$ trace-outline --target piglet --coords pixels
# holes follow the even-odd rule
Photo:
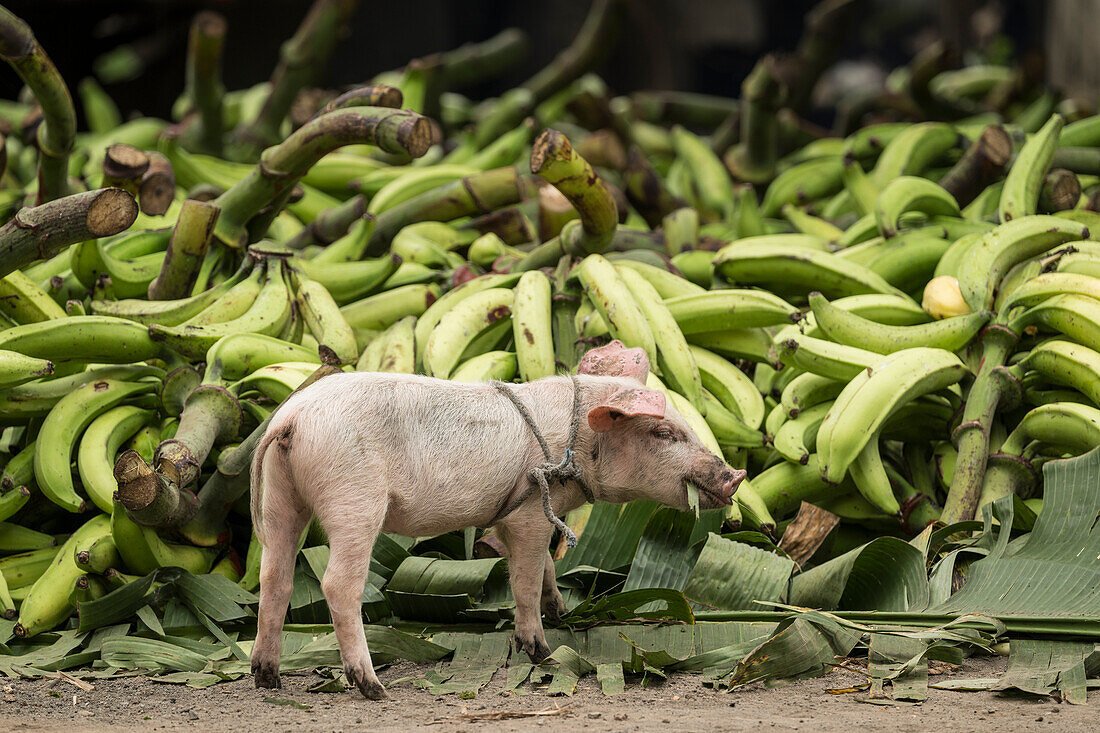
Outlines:
[[[251,507],[254,530],[263,547],[257,636],[251,660],[256,687],[280,687],[281,631],[291,593],[297,542],[312,515],[316,515],[330,542],[330,559],[321,585],[332,616],[346,676],[369,699],[385,698],[385,691],[374,672],[362,625],[361,596],[376,538],[381,531],[407,536],[431,536],[472,526],[492,526],[506,547],[515,604],[515,643],[537,662],[549,655],[540,614],[555,624],[565,612],[548,549],[555,528],[546,517],[537,490],[504,517],[503,510],[529,489],[529,469],[546,462],[540,447],[515,405],[490,384],[460,383],[420,376],[376,373],[342,373],[326,377],[288,398],[276,413],[254,453],[251,478]],[[686,482],[697,484],[704,507],[727,505],[745,475],[708,451],[661,393],[644,387],[649,364],[644,351],[615,342],[587,353],[578,368],[582,420],[574,448],[582,479],[598,501],[619,503],[648,498],[682,510],[688,509]],[[567,446],[574,406],[574,388],[569,376],[555,376],[511,387],[544,437],[556,463]],[[584,503],[585,495],[576,481],[551,485],[552,507],[559,516]]]

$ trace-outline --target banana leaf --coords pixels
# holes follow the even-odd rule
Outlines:
[[[451,662],[444,664],[426,676],[423,684],[431,694],[457,693],[462,697],[473,697],[483,687],[491,681],[493,675],[507,660],[511,646],[511,633],[496,632],[484,634],[437,635],[432,641],[442,646],[449,646],[453,637],[454,656]]]
[[[623,592],[587,600],[569,612],[562,622],[574,625],[583,625],[606,621],[636,619],[663,620],[693,623],[694,619],[689,605],[680,591],[666,588],[647,588]]]
[[[681,591],[702,549],[700,541],[721,527],[722,517],[721,512],[707,512],[700,515],[698,519],[690,512],[681,512],[671,508],[661,508],[651,516],[642,534],[623,588],[627,591],[642,588],[669,588]]]
[[[549,663],[557,663],[552,672],[552,678],[546,694],[572,696],[579,679],[585,675],[594,672],[596,668],[569,646],[561,645],[544,661],[542,669],[547,669]]]
[[[818,676],[831,670],[831,664],[848,656],[860,641],[861,633],[843,625],[836,619],[820,612],[807,612],[790,618],[780,623],[773,635],[748,654],[724,681],[731,689],[766,679]]]
[[[936,688],[970,691],[989,690],[1014,690],[1040,696],[1055,695],[1072,704],[1085,704],[1088,685],[1086,663],[1095,648],[1091,642],[1079,642],[1059,640],[1019,639],[1012,641],[1008,667],[1002,678],[991,678],[960,680],[949,680],[932,686]]]
[[[368,622],[377,622],[391,615],[389,606],[380,588],[386,581],[386,579],[370,570],[364,586],[362,597],[363,612]],[[329,561],[330,549],[326,544],[302,549],[300,554],[306,562],[313,577],[318,581],[322,580]]]
[[[501,600],[507,593],[506,563],[501,557],[464,561],[415,556],[409,556],[400,565],[385,588],[385,594],[393,614],[403,619],[452,622],[458,621],[462,612],[473,608],[475,603],[483,599]]]
[[[786,601],[788,582],[796,564],[788,558],[711,534],[685,584],[684,595],[697,604],[714,609],[732,610],[753,609],[756,601]]]
[[[1080,629],[1087,629],[1094,638],[1100,634],[1100,548],[1100,452],[1099,448],[1079,457],[1048,462],[1044,467],[1044,510],[1036,517],[1033,531],[1017,542],[1010,542],[1015,510],[1013,497],[1005,497],[983,507],[984,534],[991,539],[988,555],[971,564],[967,583],[950,598],[928,609],[930,613],[954,615],[973,613],[987,614],[1006,621],[1010,619],[1029,620],[1052,627],[1071,621]]]
[[[136,637],[122,637],[105,641],[100,651],[100,657],[107,666],[123,669],[136,668],[144,670],[161,671],[169,670],[173,671],[202,672],[209,662],[205,656],[179,645],[159,640]]]
[[[608,570],[617,570],[630,564],[645,528],[650,518],[660,507],[656,502],[645,500],[620,505],[597,502],[593,505],[591,513],[576,547],[567,550],[564,556],[556,562],[556,570],[559,575],[577,566],[585,565]]]
[[[827,610],[907,611],[911,608],[922,608],[927,604],[928,592],[924,555],[919,549],[900,539],[889,537],[880,537],[862,546],[795,576],[791,581],[790,604]]]

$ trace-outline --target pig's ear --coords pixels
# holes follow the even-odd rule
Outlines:
[[[631,378],[645,385],[650,366],[644,350],[640,348],[626,348],[620,340],[614,340],[605,346],[590,350],[582,358],[578,367],[578,374],[587,374],[599,376],[622,377]]]
[[[589,425],[595,432],[607,432],[613,429],[620,419],[638,416],[646,416],[664,418],[666,403],[664,394],[654,390],[629,388],[617,390],[600,404],[590,410],[587,417]]]

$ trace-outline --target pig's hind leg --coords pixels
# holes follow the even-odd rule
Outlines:
[[[251,659],[251,668],[257,688],[281,688],[279,673],[283,624],[293,587],[293,575],[299,539],[310,517],[309,511],[300,501],[288,475],[280,470],[269,470],[266,474],[264,505],[264,543],[261,557],[259,602],[256,638]],[[282,456],[272,458],[282,461]]]
[[[342,511],[327,511],[319,517],[329,539],[330,557],[321,585],[332,617],[346,676],[359,690],[364,697],[374,700],[386,699],[387,695],[374,670],[365,637],[362,615],[362,595],[370,564],[371,552],[383,524],[386,512],[386,493],[379,490],[377,502],[357,502],[355,507],[345,506]]]

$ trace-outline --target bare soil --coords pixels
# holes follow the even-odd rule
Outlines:
[[[953,731],[1055,731],[1098,730],[1094,708],[1062,704],[1053,699],[987,692],[967,693],[930,689],[928,699],[920,704],[867,704],[868,692],[832,694],[827,691],[855,686],[867,679],[856,671],[838,669],[823,677],[772,688],[756,685],[730,693],[704,688],[698,676],[675,674],[665,683],[646,687],[630,682],[625,693],[610,697],[603,695],[592,675],[583,679],[573,697],[550,697],[537,688],[526,687],[526,694],[502,695],[503,671],[474,699],[434,696],[406,682],[391,684],[394,680],[425,674],[432,666],[403,663],[379,672],[391,699],[376,704],[351,693],[310,694],[306,688],[322,679],[309,673],[283,675],[283,690],[255,690],[249,678],[200,690],[137,678],[94,681],[95,690],[83,691],[58,678],[32,681],[0,680],[0,731],[35,732],[186,730],[215,731],[401,731],[419,729],[444,733],[548,730],[635,731],[765,730],[786,731]],[[958,668],[934,668],[930,681],[993,677],[1005,671],[1004,658],[969,658]],[[265,698],[297,701],[309,710],[268,702]],[[508,713],[527,716],[499,719]]]

